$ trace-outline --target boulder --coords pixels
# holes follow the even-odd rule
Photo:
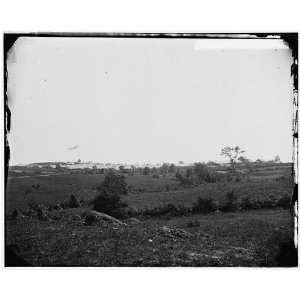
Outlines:
[[[136,218],[129,218],[125,220],[125,223],[128,225],[133,225],[141,223],[141,221]]]
[[[126,224],[115,218],[111,216],[104,213],[99,212],[91,210],[83,213],[82,216],[84,219],[85,226],[86,225],[103,225],[108,224],[116,226],[126,225]]]

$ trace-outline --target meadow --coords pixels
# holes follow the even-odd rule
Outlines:
[[[284,196],[292,197],[293,185],[291,178],[291,165],[281,164],[275,166],[256,167],[251,173],[232,181],[225,180],[188,186],[183,186],[172,173],[156,177],[140,174],[124,175],[128,188],[128,194],[121,197],[122,201],[137,213],[133,218],[122,220],[124,226],[85,224],[83,215],[92,209],[91,202],[98,193],[97,187],[104,179],[104,174],[59,174],[47,176],[9,177],[7,186],[6,209],[7,220],[6,225],[6,244],[18,244],[23,257],[34,266],[80,265],[85,266],[282,266],[288,264],[282,257],[282,247],[293,239],[293,218],[289,210],[275,205],[270,208],[239,210],[229,212],[197,213],[177,215],[170,214],[150,216],[142,213],[170,204],[177,207],[193,208],[198,198],[209,199],[220,205],[226,201],[226,195],[232,191],[237,199],[246,199],[251,202],[277,201]],[[48,217],[44,219],[20,213],[15,219],[8,216],[15,210],[21,211],[27,209],[30,201],[49,209]],[[58,211],[50,211],[50,207],[68,201],[72,193],[81,203],[79,208],[68,208]],[[132,224],[130,219],[134,219]]]

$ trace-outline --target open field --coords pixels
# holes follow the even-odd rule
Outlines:
[[[247,196],[251,199],[264,199],[270,195],[272,195],[278,198],[285,192],[292,194],[293,183],[290,178],[291,172],[291,167],[284,165],[281,167],[273,167],[259,168],[240,182],[222,182],[206,184],[202,184],[198,186],[185,188],[181,186],[172,173],[157,179],[151,176],[143,175],[126,176],[126,181],[129,188],[129,195],[124,197],[124,200],[131,206],[137,209],[149,208],[168,203],[179,204],[187,206],[191,206],[198,196],[209,197],[213,198],[217,202],[223,201],[226,193],[231,190],[235,191],[239,197],[243,196]],[[58,174],[50,176],[10,177],[8,178],[7,191],[6,212],[10,211],[14,208],[23,208],[27,206],[28,201],[33,200],[44,205],[60,203],[68,199],[71,193],[84,201],[89,201],[95,196],[97,185],[103,181],[105,175],[99,174]],[[32,185],[40,185],[38,189],[33,188]]]
[[[80,208],[65,208],[59,211],[49,210],[46,218],[40,218],[36,215],[21,215],[15,219],[7,218],[6,229],[6,244],[18,244],[21,256],[34,266],[55,266],[59,265],[90,266],[281,266],[285,264],[280,262],[282,244],[293,239],[293,218],[288,209],[279,208],[238,211],[225,213],[218,211],[209,214],[199,213],[184,214],[180,216],[172,215],[150,216],[142,214],[145,210],[149,210],[169,204],[191,208],[199,196],[205,199],[210,198],[218,204],[224,203],[228,192],[233,191],[238,199],[248,198],[250,202],[271,200],[276,201],[283,195],[292,195],[293,185],[290,175],[290,168],[285,165],[275,167],[257,168],[250,176],[246,175],[237,181],[222,181],[189,186],[182,186],[172,173],[155,179],[149,175],[126,175],[125,179],[130,192],[120,198],[138,213],[133,224],[126,220],[119,224],[108,225],[86,224],[84,215],[93,209],[91,201],[97,193],[96,187],[104,180],[104,174],[59,174],[48,176],[8,177],[6,208],[7,217],[16,208],[21,211],[28,208],[28,203],[33,201],[46,207],[67,201],[73,193],[81,202]]]

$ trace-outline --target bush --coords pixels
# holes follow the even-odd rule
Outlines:
[[[237,197],[234,192],[235,191],[230,191],[226,193],[226,198],[224,203],[220,206],[220,210],[224,212],[232,212],[237,211],[238,207]]]
[[[170,204],[167,204],[151,209],[144,210],[143,213],[146,216],[156,217],[167,216],[180,216],[187,215],[190,211],[191,210],[187,208],[182,205],[178,206],[178,207],[174,205],[169,203]]]
[[[156,179],[160,178],[159,177],[159,175],[158,174],[154,174],[152,177]]]
[[[277,204],[277,200],[275,196],[273,195],[269,195],[269,197],[262,202],[262,206],[260,207],[265,208],[274,208]]]
[[[176,172],[175,176],[176,178],[180,183],[181,184],[184,186],[188,186],[193,184],[193,183],[190,177],[184,176],[178,171],[179,172]]]
[[[198,197],[196,204],[195,202],[192,209],[193,214],[194,213],[209,213],[214,212],[217,208],[216,204],[214,202],[211,198],[206,198]]]
[[[124,195],[128,194],[128,187],[125,181],[125,177],[122,175],[117,174],[113,171],[109,171],[105,176],[104,181],[96,188],[101,192],[107,193],[109,194]]]
[[[197,183],[201,183],[205,182],[212,183],[217,181],[217,176],[216,172],[211,170],[204,164],[200,163],[197,163],[194,165],[193,172],[195,174]]]
[[[27,202],[28,207],[34,211],[37,211],[38,210],[40,206],[35,200],[32,199]]]
[[[253,201],[252,203],[248,196],[245,196],[241,198],[239,202],[239,207],[241,210],[245,210],[252,209],[254,208]]]
[[[80,203],[78,199],[72,194],[70,195],[69,204],[69,208],[76,208],[80,207]]]
[[[282,195],[279,199],[277,203],[278,206],[284,209],[288,209],[290,207],[291,203],[291,198],[289,194],[287,193],[286,193]]]
[[[114,216],[114,213],[117,214],[121,212],[118,212],[119,209],[127,207],[127,203],[122,202],[120,196],[116,194],[103,191],[96,196],[92,202],[94,210],[108,214]]]

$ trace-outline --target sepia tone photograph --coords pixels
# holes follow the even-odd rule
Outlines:
[[[173,33],[32,34],[4,33],[5,141],[5,267],[298,267],[298,262],[298,67],[298,33],[197,34]]]

